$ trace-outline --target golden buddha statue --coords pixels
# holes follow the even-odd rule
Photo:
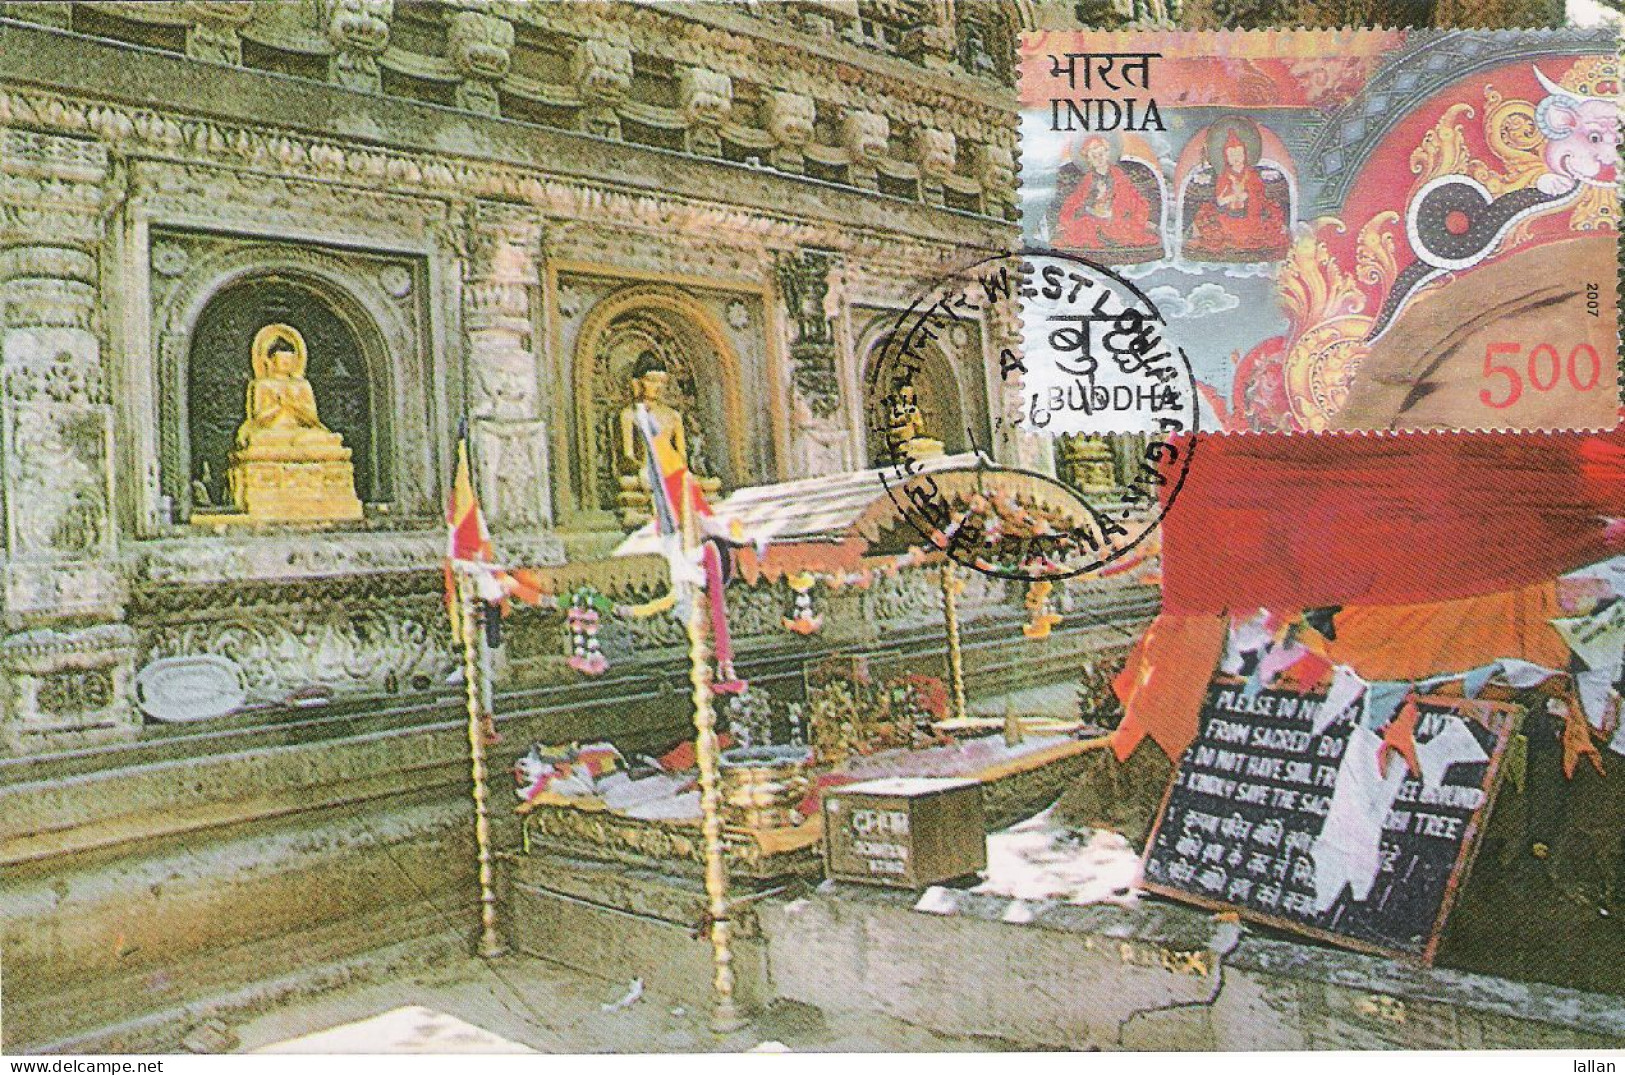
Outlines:
[[[305,375],[307,356],[305,340],[295,328],[284,324],[269,324],[258,331],[250,348],[253,376],[247,391],[245,420],[239,427],[228,470],[228,481],[235,507],[251,522],[314,521],[342,521],[362,519],[362,506],[356,494],[351,450],[343,445],[342,436],[327,429],[319,419],[313,389]]]
[[[691,465],[683,415],[662,398],[671,377],[663,361],[653,351],[645,351],[634,364],[631,387],[632,402],[619,413],[619,447],[620,451],[619,502],[622,525],[629,530],[638,528],[652,517],[651,478],[644,432],[639,429],[639,407],[647,418],[648,441],[653,445],[657,463],[665,473],[674,465],[688,467],[708,501],[718,493],[721,483],[717,478],[698,474]]]
[[[915,388],[910,384],[903,384],[894,391],[887,404],[887,442],[893,459],[908,458],[916,461],[942,455],[944,447],[943,442],[927,436],[924,415],[919,407]]]

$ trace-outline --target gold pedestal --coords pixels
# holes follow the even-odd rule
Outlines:
[[[897,448],[897,454],[916,462],[931,458],[941,457],[944,453],[944,443],[939,440],[923,437],[915,437],[904,442]]]
[[[232,453],[227,477],[234,503],[249,522],[272,522],[355,521],[364,517],[361,503],[356,495],[351,450],[343,446],[340,434],[303,430],[291,436],[259,439]]]

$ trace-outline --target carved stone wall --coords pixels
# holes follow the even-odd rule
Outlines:
[[[822,5],[822,11],[777,12],[779,5],[675,4],[649,8],[581,3],[394,3],[390,0],[311,0],[299,4],[98,1],[75,5],[15,4],[13,16],[175,52],[200,60],[328,81],[347,88],[424,100],[488,116],[501,115],[715,158],[756,159],[792,174],[807,172],[860,189],[879,190],[1004,218],[1014,200],[1010,174],[984,165],[1014,147],[1014,131],[1004,113],[1021,5],[994,0],[964,5],[970,17],[953,21],[947,4]],[[735,100],[740,82],[765,88],[760,104]]]
[[[28,10],[68,35],[11,25],[24,47],[0,58],[0,451],[6,550],[0,563],[7,742],[24,751],[79,731],[137,728],[128,688],[134,668],[157,657],[209,653],[236,660],[260,702],[310,687],[361,695],[443,677],[450,667],[435,590],[452,434],[468,419],[478,488],[501,555],[522,563],[560,562],[559,526],[599,553],[596,421],[625,405],[625,385],[583,366],[582,337],[598,311],[648,319],[693,366],[694,446],[726,489],[861,466],[860,344],[854,304],[905,305],[928,279],[1005,234],[1002,222],[935,209],[997,212],[998,193],[981,185],[1012,144],[1004,113],[964,86],[942,34],[841,36],[790,46],[772,20],[720,7],[559,6],[316,0],[280,5],[100,3]],[[342,430],[370,474],[365,521],[315,530],[191,526],[197,457],[188,428],[188,379],[202,316],[219,297],[258,287],[299,289],[345,329],[328,334],[367,400]],[[782,594],[741,596],[740,636],[777,632]],[[323,417],[346,414],[337,380],[316,387]],[[81,67],[131,72],[120,91],[79,77]],[[186,96],[196,85],[218,90],[205,112]],[[239,385],[219,392],[222,416],[238,405]],[[912,203],[867,198],[862,189],[912,197]],[[303,102],[270,114],[268,100]]]

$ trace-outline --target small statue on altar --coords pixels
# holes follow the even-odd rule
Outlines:
[[[897,388],[888,401],[887,430],[887,443],[894,460],[903,459],[919,460],[942,455],[944,442],[927,436],[925,418],[918,404],[917,394],[913,384],[904,384]]]
[[[663,360],[654,351],[645,351],[634,364],[632,375],[632,401],[619,414],[621,464],[619,501],[623,526],[631,531],[652,518],[651,477],[645,441],[654,448],[660,473],[671,473],[675,465],[687,469],[707,499],[714,497],[721,487],[720,479],[699,474],[692,464],[697,463],[689,451],[683,414],[662,399],[671,376]],[[638,412],[640,404],[647,419],[646,428],[640,430]]]
[[[305,376],[307,355],[304,337],[290,325],[272,323],[255,334],[251,349],[253,376],[246,393],[246,417],[236,433],[236,448],[231,454],[227,477],[235,507],[252,522],[357,520],[364,514],[355,490],[351,450],[343,445],[342,436],[327,429],[319,419],[313,388]]]
[[[1062,436],[1057,445],[1063,480],[1070,480],[1078,492],[1088,495],[1108,495],[1117,490],[1118,486],[1111,448],[1103,437],[1079,434]]]

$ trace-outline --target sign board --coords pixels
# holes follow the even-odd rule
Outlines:
[[[1246,691],[1240,679],[1215,678],[1201,713],[1197,739],[1180,762],[1147,845],[1144,867],[1146,889],[1362,950],[1432,961],[1446,918],[1464,880],[1493,799],[1506,749],[1524,711],[1508,704],[1438,696],[1418,696],[1413,713],[1402,712],[1388,737],[1358,724],[1358,705],[1332,720],[1322,713],[1324,697],[1281,690]]]
[[[900,777],[874,780],[828,788],[823,795],[828,872],[833,879],[917,889],[973,873],[986,866],[986,835],[981,784],[971,779]]]

